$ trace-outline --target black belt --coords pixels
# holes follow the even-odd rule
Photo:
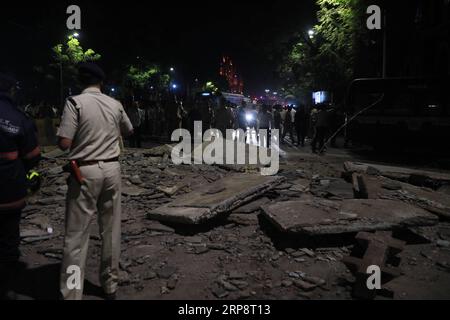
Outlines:
[[[80,161],[78,160],[76,161],[78,166],[80,167],[83,166],[89,166],[98,164],[100,162],[110,163],[111,162],[118,162],[119,160],[119,158],[118,157],[114,158],[105,160],[101,160],[85,161]]]

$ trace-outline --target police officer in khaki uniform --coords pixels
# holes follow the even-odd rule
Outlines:
[[[118,159],[120,152],[119,142],[121,134],[128,135],[133,134],[133,127],[121,103],[102,93],[100,89],[105,76],[102,70],[95,63],[84,63],[79,66],[79,82],[85,89],[80,95],[68,98],[63,113],[60,126],[57,135],[59,139],[59,145],[62,150],[70,150],[69,157],[71,161],[71,175],[68,180],[68,190],[67,194],[64,251],[60,281],[60,291],[64,299],[82,299],[84,276],[84,271],[88,248],[90,225],[96,214],[98,220],[102,242],[100,273],[100,281],[107,299],[115,299],[118,281],[121,233],[121,174]]]

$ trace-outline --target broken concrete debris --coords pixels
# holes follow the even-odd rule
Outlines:
[[[314,235],[347,233],[365,231],[386,230],[398,227],[419,226],[435,225],[439,221],[436,217],[424,210],[402,202],[389,200],[353,200],[333,201],[316,198],[312,201],[290,201],[277,203],[262,207],[264,216],[270,220],[281,231],[291,233],[300,233]]]
[[[354,194],[353,185],[349,183],[342,179],[336,178],[330,178],[322,179],[313,181],[311,191],[313,195],[324,198],[343,199],[354,199]]]
[[[261,206],[266,204],[270,202],[270,201],[271,200],[266,197],[262,197],[262,198],[257,199],[245,205],[239,207],[235,209],[232,213],[239,214],[245,214],[252,213],[261,209]]]
[[[353,173],[352,176],[352,181],[355,198],[360,199],[367,199],[369,198],[368,193],[367,186],[363,175],[355,173]]]
[[[344,257],[343,262],[355,275],[356,279],[353,289],[354,298],[365,299],[374,299],[378,291],[368,287],[367,280],[373,271],[368,272],[368,268],[374,266],[380,269],[381,284],[383,284],[401,275],[401,272],[399,268],[387,265],[388,259],[394,257],[404,249],[405,242],[392,238],[392,232],[378,231],[374,233],[361,232],[357,234],[356,239],[365,249],[364,258],[358,258],[351,256]]]
[[[436,181],[445,184],[450,184],[450,174],[439,172],[418,170],[406,168],[391,166],[351,162],[348,161],[344,163],[344,168],[346,172],[350,172],[365,173],[369,175],[379,175],[396,180],[407,182],[412,184],[421,183],[426,183],[427,179]]]
[[[170,203],[150,211],[148,217],[156,220],[181,223],[196,224],[215,217],[220,214],[228,212],[260,196],[284,180],[282,177],[272,176],[263,176],[256,174],[232,174],[223,179],[215,182],[210,185],[204,185],[197,189],[185,195],[179,197]],[[217,188],[217,184],[221,187],[222,191],[208,195],[208,190]]]
[[[360,175],[363,177],[367,193],[369,199],[388,199],[406,202],[424,209],[441,217],[450,218],[450,196],[446,194],[427,188],[419,187],[406,183],[389,179],[384,177],[376,177],[365,175]]]
[[[326,158],[310,161],[304,156],[300,162],[287,162],[280,167],[279,177],[265,177],[245,166],[172,165],[169,160],[171,149],[168,145],[156,149],[126,150],[121,159],[123,174],[122,192],[123,210],[122,222],[123,232],[120,283],[132,297],[159,299],[163,293],[167,298],[190,297],[197,299],[272,299],[282,297],[308,299],[328,298],[350,299],[355,281],[344,262],[356,269],[364,264],[365,253],[376,258],[382,269],[396,276],[399,271],[392,263],[392,245],[387,236],[387,254],[370,253],[377,240],[364,236],[368,231],[370,237],[379,237],[381,231],[392,230],[404,232],[414,231],[414,237],[421,234],[419,246],[408,245],[402,253],[402,269],[405,274],[426,271],[443,286],[448,286],[447,276],[450,269],[448,244],[450,240],[450,224],[445,220],[450,210],[444,174],[435,173],[423,179],[417,172],[368,164],[342,169],[342,160],[335,166],[328,165]],[[61,173],[62,158],[53,157],[43,162],[41,171],[45,179],[43,186],[23,212],[22,244],[25,248],[23,259],[33,266],[43,261],[55,264],[61,259],[67,174]],[[87,275],[91,276],[98,271],[98,261],[101,251],[98,227],[94,227],[91,236],[90,261],[87,265]],[[361,241],[362,254],[353,255],[354,244]],[[432,188],[434,181],[440,182],[440,188]],[[416,277],[408,277],[408,281],[416,281]],[[200,290],[191,290],[193,283]],[[273,232],[273,225],[281,232]]]

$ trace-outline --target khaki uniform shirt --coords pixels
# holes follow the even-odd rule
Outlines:
[[[86,88],[80,95],[69,98],[66,102],[57,136],[73,140],[69,156],[71,160],[98,161],[112,159],[120,156],[120,148],[119,143],[121,132],[128,134],[132,133],[133,127],[120,102],[106,95],[102,94],[98,88]]]

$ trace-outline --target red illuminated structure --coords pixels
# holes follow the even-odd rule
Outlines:
[[[224,77],[227,80],[230,92],[233,93],[239,94],[243,94],[243,88],[244,86],[243,81],[238,75],[236,71],[236,68],[232,61],[230,57],[224,56],[223,56],[221,61],[220,68],[220,76]]]

